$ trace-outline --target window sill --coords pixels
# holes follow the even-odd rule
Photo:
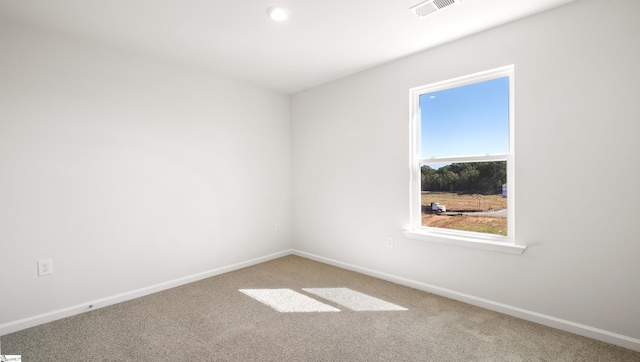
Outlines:
[[[431,233],[422,231],[417,231],[405,230],[404,235],[408,238],[412,239],[438,243],[471,248],[487,250],[515,254],[522,254],[526,248],[526,246],[507,243],[456,236]]]

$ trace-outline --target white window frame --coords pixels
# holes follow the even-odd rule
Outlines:
[[[515,234],[515,197],[516,193],[514,155],[514,120],[515,116],[514,103],[514,65],[507,66],[439,82],[417,87],[410,89],[410,128],[411,132],[410,173],[410,228],[404,231],[405,236],[409,238],[460,246],[519,254],[524,252],[526,246],[517,244]],[[505,154],[493,154],[456,157],[444,157],[422,158],[421,151],[421,123],[420,100],[421,95],[487,81],[508,76],[509,82],[509,152]],[[426,161],[433,163],[445,163],[507,161],[507,177],[508,185],[507,210],[507,236],[422,226],[421,193],[421,163]]]

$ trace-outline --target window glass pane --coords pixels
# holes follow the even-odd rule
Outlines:
[[[507,176],[506,161],[495,161],[491,162],[478,162],[443,164],[421,164],[421,188],[422,226],[484,233],[507,236]]]
[[[504,154],[509,152],[509,76],[420,95],[421,129],[421,158],[480,155],[491,154]]]

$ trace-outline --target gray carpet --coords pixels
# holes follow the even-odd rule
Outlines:
[[[640,361],[640,353],[532,323],[296,256],[282,258],[141,298],[10,334],[1,337],[2,354],[20,354],[24,362],[39,361]],[[341,311],[337,312],[314,312],[282,313],[242,292],[238,289],[274,289],[287,288]],[[308,292],[302,288],[346,288],[407,309],[403,310],[358,311]]]

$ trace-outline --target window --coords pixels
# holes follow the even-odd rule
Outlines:
[[[412,238],[507,252],[522,253],[526,247],[515,244],[514,155],[514,110],[513,65],[484,72],[410,89],[411,131],[411,221],[410,230],[405,231],[406,236]]]

